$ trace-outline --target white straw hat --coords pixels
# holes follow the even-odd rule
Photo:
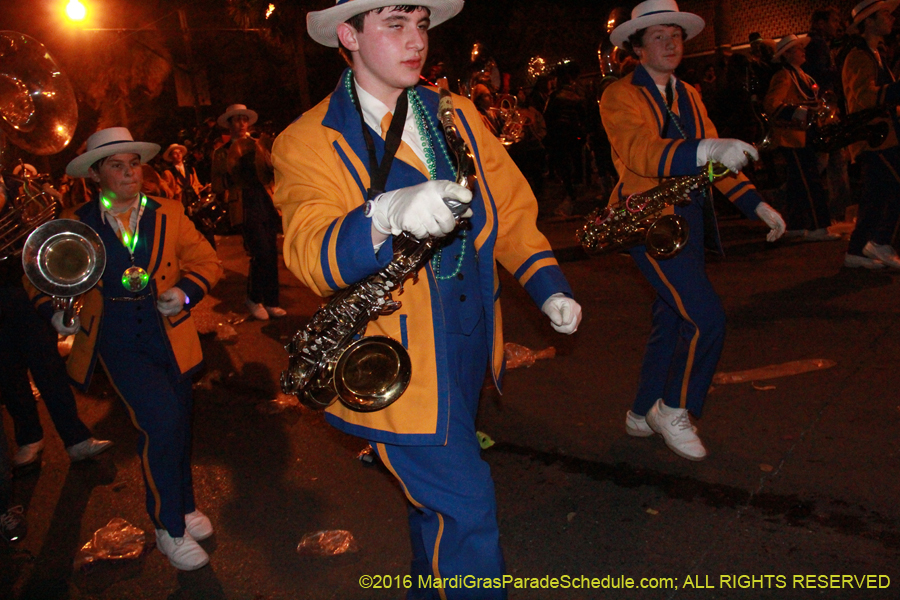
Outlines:
[[[319,11],[309,12],[307,16],[307,29],[310,36],[317,42],[325,46],[337,48],[339,44],[337,34],[337,26],[355,16],[379,8],[398,6],[397,0],[337,0],[335,6]],[[435,27],[459,13],[463,9],[464,0],[416,0],[413,5],[428,8],[430,12],[430,28]]]
[[[228,120],[233,116],[238,115],[244,115],[248,117],[250,126],[258,120],[258,114],[254,111],[249,109],[243,104],[231,104],[223,114],[218,117],[217,121],[218,125],[224,128],[228,128],[229,126]]]
[[[99,159],[118,154],[136,154],[140,155],[142,165],[152,159],[160,151],[160,145],[152,143],[134,141],[132,136],[128,129],[123,127],[114,127],[97,131],[89,137],[86,144],[87,150],[69,162],[66,168],[66,174],[72,177],[88,177],[88,168]]]
[[[706,22],[696,14],[679,11],[676,0],[647,0],[635,6],[631,13],[631,19],[616,27],[610,35],[610,41],[619,48],[631,35],[640,30],[655,25],[665,25],[672,24],[680,26],[685,30],[685,40],[690,39],[702,31]]]
[[[811,38],[805,36],[801,38],[793,34],[789,34],[789,35],[782,37],[777,44],[773,57],[773,59],[777,59],[790,49],[798,45],[805,47],[811,40]]]
[[[851,17],[852,21],[849,27],[855,27],[873,13],[883,9],[887,9],[892,13],[900,3],[900,0],[864,0],[856,5],[851,11]]]
[[[163,153],[162,158],[168,162],[172,162],[172,154],[173,150],[178,149],[182,152],[182,157],[187,156],[187,148],[183,145],[176,143],[172,143]]]

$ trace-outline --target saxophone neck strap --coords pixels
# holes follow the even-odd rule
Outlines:
[[[405,89],[398,98],[389,128],[386,135],[384,154],[380,163],[377,159],[374,142],[370,129],[366,124],[359,99],[354,86],[351,81],[348,89],[360,118],[361,126],[367,149],[370,166],[370,186],[367,192],[367,199],[372,200],[385,191],[387,179],[391,168],[392,163],[400,144],[408,110],[408,94]]]

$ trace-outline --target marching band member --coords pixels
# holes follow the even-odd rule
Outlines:
[[[758,159],[756,148],[736,139],[719,139],[697,91],[673,76],[683,55],[683,42],[701,32],[705,22],[696,14],[680,12],[675,0],[647,0],[634,7],[630,20],[619,25],[609,37],[616,46],[629,45],[640,62],[633,73],[611,84],[602,96],[600,109],[604,127],[609,136],[619,180],[609,202],[614,206],[622,203],[632,194],[643,192],[658,185],[660,178],[699,174],[709,160],[726,166],[733,174],[717,181],[715,186],[747,216],[761,218],[771,229],[766,239],[773,241],[784,233],[784,223],[779,214],[766,203],[739,170],[747,164],[748,156]],[[699,417],[722,348],[725,330],[724,309],[705,272],[704,245],[704,213],[714,223],[712,198],[694,191],[690,205],[673,209],[689,223],[690,235],[685,248],[673,258],[658,261],[647,254],[643,245],[632,248],[630,252],[639,268],[658,293],[653,306],[653,326],[645,353],[637,397],[626,417],[626,433],[643,438],[660,432],[670,449],[687,459],[702,460],[708,454],[690,421],[689,413]],[[720,248],[717,230],[713,224],[711,244]]]
[[[190,462],[192,393],[191,375],[202,366],[203,355],[191,310],[223,275],[215,252],[186,216],[180,203],[141,194],[142,166],[160,151],[157,144],[134,141],[127,128],[117,127],[97,131],[87,139],[87,150],[66,165],[69,176],[88,178],[99,187],[99,198],[63,212],[62,217],[80,220],[99,234],[106,250],[106,266],[100,282],[83,296],[83,308],[70,326],[66,324],[61,311],[53,313],[51,298],[29,286],[33,303],[61,334],[76,334],[67,364],[69,376],[78,387],[86,390],[98,361],[103,366],[140,432],[138,450],[146,488],[146,507],[156,530],[157,547],[178,570],[194,570],[207,564],[210,558],[196,542],[213,534],[211,521],[195,507]]]
[[[765,109],[772,119],[772,141],[784,158],[787,172],[786,222],[787,226],[785,237],[793,237],[811,241],[840,240],[840,235],[829,233],[827,228],[831,223],[827,196],[818,167],[818,160],[815,151],[806,147],[807,135],[806,130],[816,117],[816,107],[818,103],[818,87],[815,81],[801,69],[805,59],[805,48],[810,39],[791,34],[779,39],[774,57],[782,62],[783,68],[773,75],[764,102]]]
[[[498,386],[503,372],[503,347],[496,261],[513,273],[560,333],[574,333],[582,314],[546,239],[536,228],[537,204],[526,182],[495,136],[485,128],[473,103],[456,95],[454,121],[478,161],[478,188],[474,194],[455,182],[454,166],[436,120],[438,93],[433,87],[416,87],[428,54],[428,30],[459,13],[464,0],[422,0],[415,6],[396,6],[389,0],[339,0],[335,6],[308,14],[308,32],[316,42],[341,49],[350,66],[331,95],[292,124],[276,139],[273,149],[276,203],[283,211],[285,235],[284,254],[287,267],[313,291],[326,297],[375,273],[392,262],[394,236],[406,232],[420,239],[430,236],[444,238],[444,244],[414,280],[406,281],[398,311],[368,323],[367,335],[388,335],[406,345],[412,362],[412,379],[404,395],[380,412],[355,413],[337,402],[327,409],[326,418],[334,427],[369,441],[384,464],[400,482],[409,501],[409,523],[413,557],[411,569],[415,585],[421,577],[501,577],[504,571],[497,524],[494,489],[488,466],[481,458],[474,422],[485,371],[489,366]],[[506,598],[502,589],[445,589],[441,598]],[[459,230],[445,197],[464,204],[471,228]],[[384,160],[385,136],[398,144],[394,161]],[[437,589],[412,589],[408,598],[437,598]]]
[[[180,202],[187,207],[193,199],[199,196],[204,187],[200,182],[195,169],[186,165],[183,158],[187,155],[187,149],[184,145],[173,143],[163,152],[162,159],[169,163],[161,175],[172,192],[172,198]]]
[[[851,157],[862,167],[864,193],[860,195],[856,225],[851,235],[844,263],[846,267],[876,269],[886,266],[900,269],[900,259],[891,244],[900,216],[900,147],[897,142],[900,125],[895,108],[900,102],[900,85],[882,60],[878,47],[891,31],[895,18],[892,14],[900,0],[864,0],[853,7],[851,28],[856,28],[861,37],[857,36],[855,45],[847,55],[842,67],[842,79],[848,114],[880,106],[890,108],[890,128],[886,140],[875,149],[864,140],[850,146]]]

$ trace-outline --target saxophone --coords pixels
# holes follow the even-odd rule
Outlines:
[[[594,209],[588,216],[582,228],[576,232],[576,238],[587,252],[597,254],[631,247],[642,244],[646,245],[648,254],[658,259],[672,258],[683,248],[689,238],[689,225],[683,217],[674,214],[662,215],[662,211],[669,206],[683,206],[690,203],[690,192],[710,184],[728,173],[727,169],[716,170],[711,162],[701,174],[672,178],[645,192],[631,195],[622,204],[615,208],[608,207]]]
[[[283,393],[296,395],[302,404],[313,409],[324,409],[337,400],[353,411],[368,412],[380,410],[390,405],[404,393],[411,378],[411,362],[408,353],[402,344],[387,336],[361,337],[370,321],[394,312],[402,306],[392,295],[402,293],[405,280],[411,277],[415,281],[419,271],[431,258],[441,239],[430,236],[421,240],[405,233],[393,238],[394,255],[391,262],[378,272],[337,292],[326,305],[317,310],[307,325],[298,331],[285,347],[289,355],[289,368],[281,373],[281,385]],[[453,120],[454,110],[450,93],[442,89],[437,113],[448,145],[457,162],[457,183],[466,187],[474,193],[477,181],[473,155],[459,133]],[[460,222],[466,206],[456,202],[445,200]]]

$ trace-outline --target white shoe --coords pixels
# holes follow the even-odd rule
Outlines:
[[[103,440],[99,440],[91,437],[81,442],[65,448],[68,454],[71,462],[78,462],[95,456],[105,451],[113,445],[113,441]]]
[[[258,320],[264,321],[269,319],[269,314],[261,303],[255,303],[248,299],[245,303],[248,308],[250,312],[251,316]]]
[[[647,423],[645,417],[636,414],[629,409],[626,416],[625,428],[627,434],[636,437],[645,437],[652,436],[654,432]]]
[[[891,267],[896,269],[900,269],[900,259],[892,246],[888,244],[880,245],[873,242],[869,241],[863,249],[863,253],[866,257],[879,261],[886,266]]]
[[[210,537],[214,532],[213,528],[209,519],[205,514],[198,510],[196,510],[185,515],[185,522],[186,530],[194,540],[201,541]]]
[[[691,423],[687,409],[678,409],[665,406],[660,398],[647,414],[646,419],[647,423],[653,431],[662,435],[668,447],[678,455],[688,459],[697,461],[702,460],[707,456],[707,452]]]
[[[36,442],[24,445],[19,447],[13,459],[13,463],[14,467],[23,467],[31,464],[39,460],[44,448],[44,440],[42,439]]]
[[[287,315],[286,310],[280,307],[274,306],[264,306],[265,311],[267,312],[269,317],[274,318],[281,318]]]
[[[881,261],[864,256],[849,254],[849,253],[844,256],[844,266],[850,268],[858,268],[860,267],[872,270],[883,269],[884,265]]]
[[[167,557],[171,564],[179,570],[192,571],[201,568],[209,563],[209,556],[190,535],[186,530],[184,537],[172,538],[165,529],[156,529],[157,549]]]

